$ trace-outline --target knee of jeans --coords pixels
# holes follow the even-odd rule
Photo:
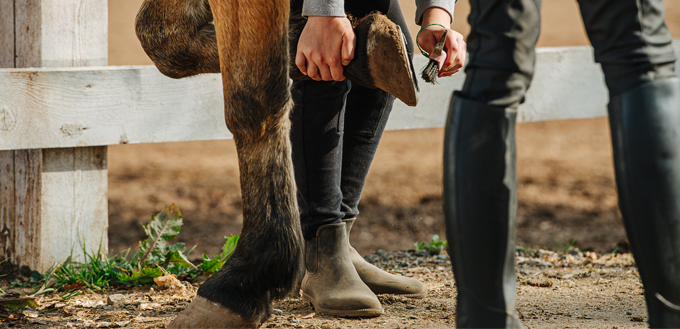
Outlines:
[[[527,73],[515,72],[508,70],[492,69],[468,68],[466,80],[461,92],[464,97],[488,105],[506,107],[516,107],[524,101],[525,95],[531,81],[532,75]]]

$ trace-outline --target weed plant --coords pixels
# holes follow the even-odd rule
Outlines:
[[[439,235],[433,235],[428,243],[422,242],[413,244],[414,248],[419,251],[424,250],[428,251],[432,255],[437,255],[441,253],[441,251],[448,249],[447,240],[439,240]]]
[[[81,262],[73,261],[70,256],[65,262],[56,265],[44,275],[35,272],[36,278],[32,278],[30,283],[43,283],[33,296],[57,291],[62,292],[61,297],[66,299],[82,293],[81,289],[101,290],[116,285],[142,285],[152,283],[154,278],[162,276],[168,273],[189,280],[212,275],[218,271],[233,253],[240,235],[225,237],[225,243],[220,254],[203,255],[201,263],[197,266],[190,262],[187,256],[194,250],[195,246],[187,252],[185,244],[181,242],[170,244],[169,240],[176,238],[183,224],[183,218],[177,205],[173,204],[156,215],[152,215],[151,221],[142,227],[148,237],[139,243],[139,250],[130,256],[130,249],[121,254],[108,256],[99,249],[96,253],[91,253],[84,249],[85,261]]]

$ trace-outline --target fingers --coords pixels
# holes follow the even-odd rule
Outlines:
[[[461,34],[457,33],[447,33],[446,50],[447,54],[446,59],[441,66],[439,74],[440,77],[450,76],[457,72],[461,69],[465,62],[467,50],[466,44]]]
[[[439,62],[439,77],[443,77],[450,76],[460,71],[465,62],[467,47],[462,35],[454,30],[448,29],[445,44],[445,53],[435,58],[430,57]],[[435,48],[437,42],[442,36],[445,30],[440,26],[434,25],[427,27],[420,32],[416,40],[422,49],[431,55]]]
[[[314,80],[332,81],[338,79],[337,81],[340,81],[344,80],[344,76],[342,73],[342,67],[339,63],[335,58],[330,58],[326,59],[319,57],[315,58],[316,67],[318,68],[319,74],[320,79],[316,79]]]
[[[354,51],[356,44],[356,37],[354,33],[349,34],[345,34],[343,37],[343,42],[341,54],[342,60],[342,65],[345,66],[349,65],[349,64],[354,57]]]
[[[310,16],[306,25],[299,39],[295,63],[302,73],[317,81],[341,81],[345,79],[344,72],[344,65],[348,65],[354,56],[354,50],[356,42],[354,32],[349,21],[346,17],[332,17]]]
[[[296,53],[295,64],[302,74],[307,75],[308,75],[308,72],[306,64],[306,59],[303,52],[301,51],[299,47]]]

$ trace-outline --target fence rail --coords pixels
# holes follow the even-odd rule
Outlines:
[[[209,74],[178,80],[163,77],[154,66],[124,66],[116,67],[58,68],[0,69],[0,150],[94,146],[134,143],[172,142],[223,139],[232,137],[224,123],[221,79],[218,74]],[[529,122],[606,116],[607,93],[599,67],[593,62],[592,49],[588,47],[539,48],[537,57],[536,74],[525,103],[519,108],[519,122]],[[437,85],[421,83],[420,103],[414,108],[397,101],[387,128],[392,130],[443,127],[451,92],[461,87],[465,77],[462,72],[451,78],[440,79]],[[416,57],[415,67],[425,67],[425,58]],[[680,55],[680,40],[674,43],[675,51]]]

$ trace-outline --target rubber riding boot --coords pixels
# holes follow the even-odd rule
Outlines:
[[[453,96],[445,130],[444,173],[444,207],[448,244],[458,291],[456,322],[458,328],[522,328],[515,311],[515,278],[514,257],[515,221],[517,212],[515,154],[515,109],[491,106],[466,99],[457,93]]]
[[[680,328],[680,79],[673,78],[648,83],[612,98],[608,107],[613,146],[616,178],[620,207],[628,236],[644,287],[651,328]]]
[[[311,301],[316,311],[323,314],[344,317],[373,317],[381,315],[385,312],[375,294],[362,282],[350,259],[349,248],[346,232],[346,223],[322,225],[318,230],[315,238],[306,241],[305,252],[306,272],[301,285],[303,297]]]
[[[427,291],[422,283],[415,279],[396,275],[388,273],[373,265],[368,262],[350,245],[348,240],[349,252],[352,263],[361,279],[371,290],[375,294],[389,294],[400,295],[410,298],[422,298],[426,296]],[[348,239],[352,227],[356,218],[342,219],[346,224],[346,234]]]
[[[381,89],[395,96],[409,106],[415,106],[418,101],[418,88],[416,76],[411,59],[408,53],[405,38],[400,27],[384,15],[379,13],[373,13],[362,18],[353,24],[356,37],[356,43],[354,59],[344,69],[344,75],[351,81],[365,87]],[[299,38],[307,20],[297,15],[290,18],[290,77],[294,80],[311,79],[300,72],[295,63]]]

